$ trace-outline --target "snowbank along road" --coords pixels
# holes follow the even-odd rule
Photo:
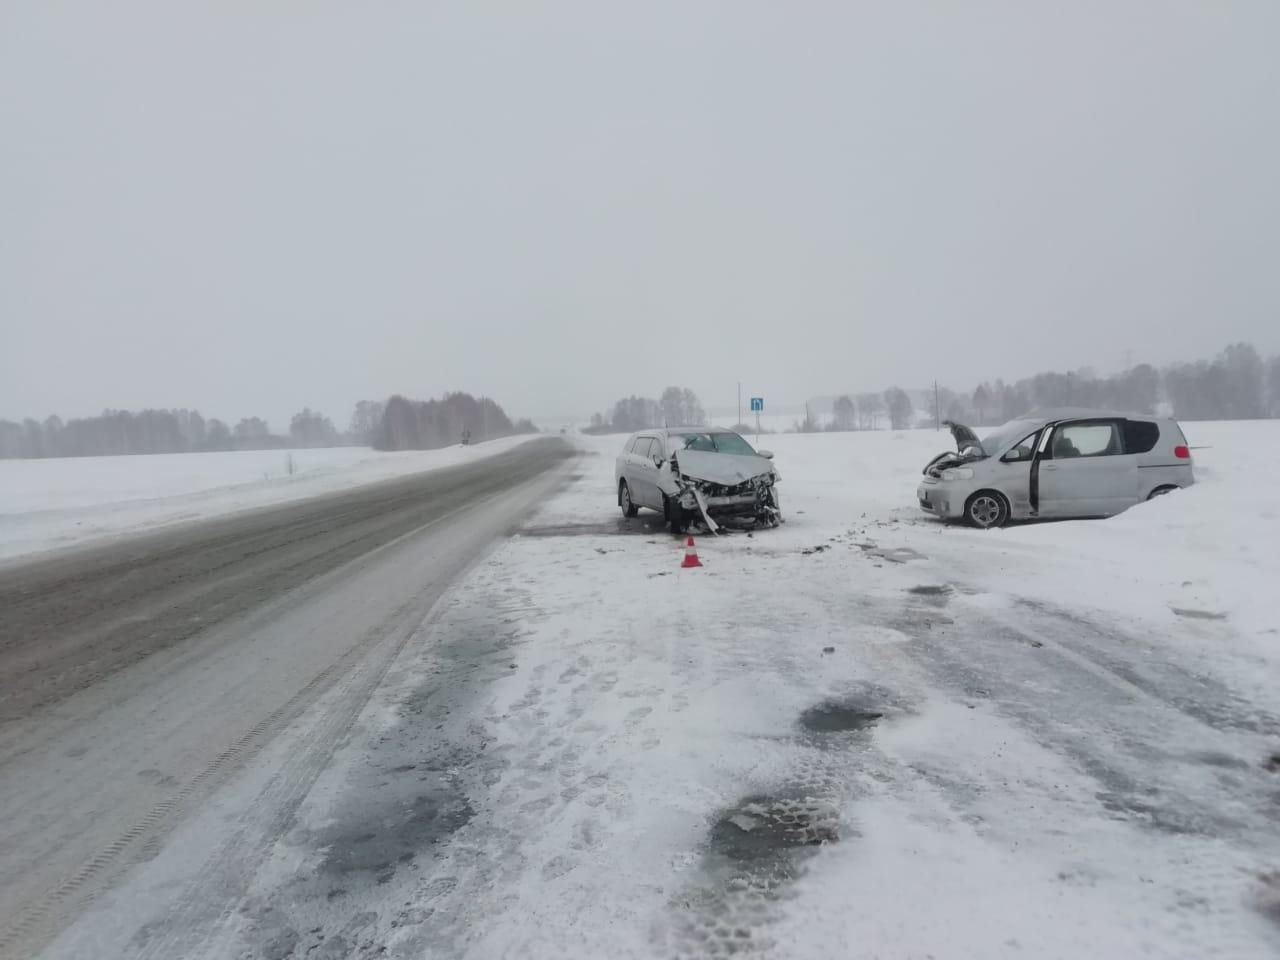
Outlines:
[[[124,534],[133,536],[144,530],[302,500],[363,485],[475,461],[529,441],[526,435],[425,451],[385,451],[343,447],[289,450],[265,450],[0,461],[0,565],[13,558]]]
[[[169,831],[307,711],[319,711],[276,772],[275,790],[254,813],[276,824],[320,769],[396,653],[447,584],[496,536],[510,527],[563,478],[569,447],[559,440],[538,440],[480,461],[267,510],[172,528],[140,538],[6,566],[0,573],[0,857],[0,956],[27,957],[130,867],[155,856]]]
[[[87,686],[35,709],[42,723],[4,725],[4,949],[51,958],[208,958],[648,957],[1259,958],[1280,955],[1280,660],[1270,596],[1279,566],[1272,508],[1258,504],[1257,479],[1280,469],[1280,443],[1259,443],[1260,424],[1192,425],[1187,434],[1202,450],[1199,485],[1103,522],[1028,525],[979,533],[921,517],[912,498],[921,465],[946,444],[931,432],[769,437],[784,476],[788,523],[776,530],[698,540],[704,567],[681,571],[682,546],[649,514],[623,521],[611,495],[616,438],[584,439],[566,483],[556,470],[347,563],[179,640]],[[111,659],[114,647],[169,622],[140,603],[112,616],[141,618],[92,655]],[[76,688],[73,669],[33,665],[53,688]],[[473,565],[477,542],[500,530],[514,533]]]

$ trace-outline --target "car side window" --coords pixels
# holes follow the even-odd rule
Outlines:
[[[656,441],[649,437],[639,438],[636,454],[646,459],[652,459],[653,451],[656,445]]]
[[[1052,457],[1056,460],[1108,456],[1124,454],[1124,450],[1118,425],[1114,422],[1087,422],[1064,425],[1056,431],[1051,445]]]
[[[1031,460],[1034,456],[1038,431],[1035,431],[1017,443],[1001,457],[1002,461],[1008,463],[1022,462]]]
[[[1125,448],[1128,453],[1140,454],[1150,452],[1159,440],[1160,432],[1158,425],[1154,422],[1137,420],[1126,420],[1123,424]]]
[[[640,438],[634,436],[628,443],[623,452],[628,455],[633,455],[636,453]]]

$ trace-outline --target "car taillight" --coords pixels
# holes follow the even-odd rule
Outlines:
[[[1174,454],[1177,459],[1190,459],[1191,457],[1190,451],[1188,447],[1184,445],[1179,445],[1174,448]]]

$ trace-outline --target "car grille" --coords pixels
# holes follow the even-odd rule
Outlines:
[[[706,483],[701,487],[705,495],[716,497],[733,497],[753,495],[757,493],[757,485],[752,481],[747,481],[736,485],[730,486]],[[760,489],[769,485],[767,484],[759,484]]]

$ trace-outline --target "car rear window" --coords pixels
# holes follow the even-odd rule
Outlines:
[[[1147,421],[1127,420],[1124,424],[1124,437],[1126,453],[1139,454],[1151,451],[1159,440],[1160,432],[1157,424]]]

